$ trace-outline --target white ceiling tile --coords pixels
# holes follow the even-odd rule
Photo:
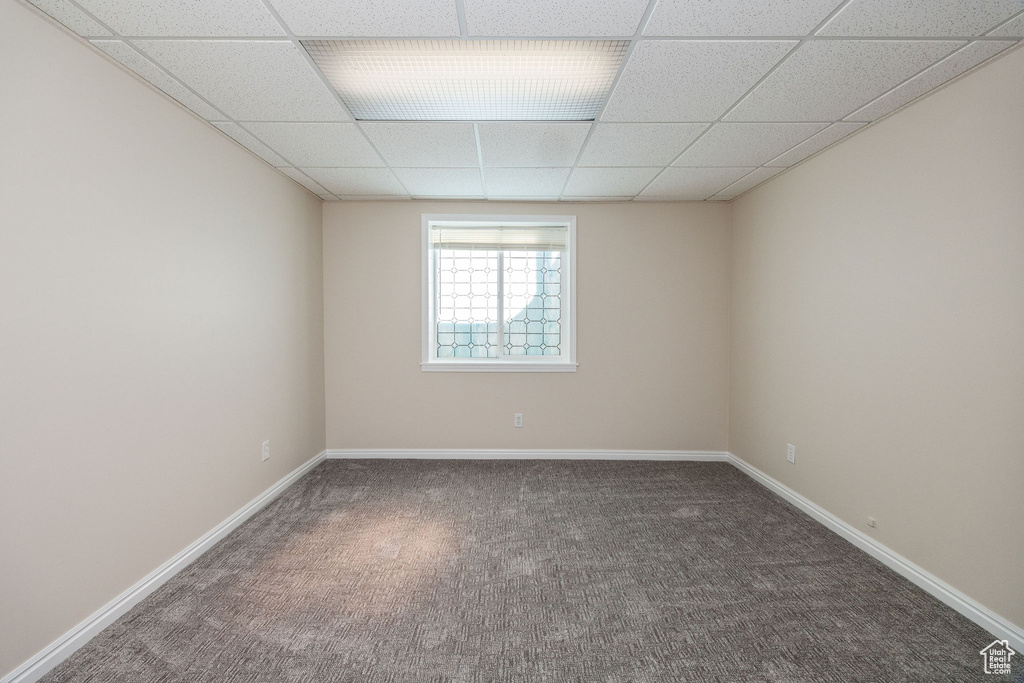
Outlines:
[[[125,42],[116,40],[92,40],[92,44],[101,49],[126,67],[207,120],[224,119],[223,115],[177,81]]]
[[[365,123],[359,124],[390,166],[413,167],[455,167],[478,166],[479,161],[474,130],[472,123]]]
[[[390,169],[384,168],[304,168],[303,171],[317,181],[331,192],[339,195],[356,196],[409,196]]]
[[[286,166],[288,162],[260,141],[238,125],[230,122],[216,122],[212,124],[237,141],[245,147],[261,158],[276,166]]]
[[[855,121],[873,121],[926,93],[1000,52],[1016,44],[1014,41],[977,41],[972,43],[901,85],[845,118]]]
[[[488,197],[524,197],[537,198],[541,197],[556,198],[560,195],[571,168],[484,168],[485,191]]]
[[[708,128],[707,124],[680,123],[596,123],[579,161],[579,166],[663,166],[672,162],[682,150]]]
[[[33,5],[79,35],[86,36],[109,36],[113,34],[106,29],[87,14],[67,0],[28,0]]]
[[[825,40],[805,43],[763,81],[724,118],[730,121],[836,121],[964,44],[952,41],[859,41]]]
[[[538,166],[568,167],[574,164],[590,128],[591,123],[552,123],[503,122],[478,124],[483,163],[485,166],[524,167]]]
[[[483,197],[483,190],[479,168],[474,168],[394,168],[394,172],[413,196],[424,197]]]
[[[290,41],[138,40],[135,44],[173,75],[236,120],[307,121],[347,121],[351,118],[294,45]]]
[[[790,0],[771,2],[760,0],[659,0],[644,33],[649,36],[788,36],[804,35],[810,32],[840,4],[841,0]]]
[[[725,188],[716,195],[717,198],[732,198],[745,192],[783,171],[785,168],[771,168],[763,167],[755,170]]]
[[[717,123],[690,148],[672,165],[677,166],[760,166],[825,128],[829,124],[821,123]]]
[[[80,5],[123,36],[254,36],[284,36],[284,31],[260,0],[176,0],[172,2],[145,2],[117,0],[78,0]]]
[[[805,141],[768,162],[767,166],[778,167],[785,167],[793,165],[825,148],[859,129],[867,124],[861,123],[847,123],[839,122],[832,125]]]
[[[938,36],[968,36],[981,35],[1022,9],[1020,0],[853,0],[819,31],[817,35],[846,36],[926,37]]]
[[[663,122],[714,121],[779,61],[797,43],[792,41],[702,41],[644,40],[637,45],[619,80],[601,117],[601,121]]]
[[[460,34],[455,0],[389,0],[385,2],[378,0],[273,0],[273,5],[282,19],[295,35],[306,37],[363,37],[456,36]]]
[[[641,191],[662,169],[634,167],[635,168],[578,168],[574,169],[564,191],[564,196],[583,197],[611,196],[622,197],[632,197]]]
[[[464,0],[467,27],[470,36],[540,36],[585,37],[589,36],[618,37],[631,36],[635,33],[648,4],[648,0],[590,0],[584,6],[577,0],[503,0],[499,2],[492,0]]]
[[[988,34],[989,36],[1003,37],[1024,38],[1024,13]]]
[[[377,167],[385,165],[354,124],[338,123],[292,123],[248,122],[244,125],[254,134],[284,157],[293,165],[301,167],[310,166],[333,167],[343,166],[364,167]]]
[[[669,167],[652,183],[644,190],[638,199],[660,199],[703,200],[717,193],[755,168],[691,168]]]
[[[297,169],[289,167],[279,167],[277,170],[315,194],[319,196],[330,196],[330,192],[319,184]]]

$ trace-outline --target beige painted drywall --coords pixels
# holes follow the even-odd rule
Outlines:
[[[1024,624],[1024,335],[1024,50],[1018,50],[911,106],[737,200],[733,207],[730,448],[734,453],[1016,624]],[[786,443],[796,445],[796,465],[785,463]],[[877,517],[877,529],[866,527],[867,516]]]
[[[515,448],[725,450],[727,428],[729,207],[723,204],[677,203],[625,204],[497,204],[417,201],[324,203],[325,360],[327,379],[327,442],[329,448]],[[577,216],[578,373],[445,373],[421,372],[421,213],[571,214]],[[513,413],[524,414],[524,428],[513,429]]]
[[[211,128],[17,3],[0,0],[0,391],[0,675],[5,675],[324,448],[322,349],[321,202]],[[260,463],[262,440],[272,440],[272,459]]]

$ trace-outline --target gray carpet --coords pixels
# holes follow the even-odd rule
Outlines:
[[[983,675],[979,652],[993,637],[827,530],[726,464],[568,461],[338,461],[324,462],[265,509],[52,671],[45,681],[280,682],[284,681],[433,682],[462,681],[757,682],[1004,681],[1008,678]]]

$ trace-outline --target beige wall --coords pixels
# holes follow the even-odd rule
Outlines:
[[[324,263],[327,394],[327,443],[329,448],[549,448],[725,450],[727,428],[729,207],[723,204],[673,203],[641,204],[519,204],[416,202],[324,204]],[[465,373],[421,372],[421,213],[573,214],[577,216],[577,281],[578,371],[574,373]],[[512,428],[514,412],[524,413],[524,428]]]
[[[1018,625],[1024,622],[1024,319],[1024,52],[1019,50],[940,91],[737,200],[733,208],[733,283],[730,447],[731,451]],[[796,466],[785,463],[786,442],[796,445]],[[877,530],[865,527],[867,516],[878,518]]]
[[[415,202],[326,204],[283,178],[224,137],[10,0],[0,0],[0,293],[0,677],[14,668],[327,445],[332,448],[604,448],[732,451],[1016,623],[1024,625],[1024,550],[1015,533],[1024,523],[1024,219],[1024,49],[989,66],[752,192],[730,206],[723,204],[502,204]],[[424,373],[420,369],[420,213],[571,213],[578,216],[578,372],[569,374]],[[272,440],[273,459],[259,463],[262,440]],[[785,464],[785,443],[797,445],[797,465]],[[524,412],[526,427],[512,429],[512,413]],[[863,526],[868,514],[880,520],[876,531]]]
[[[322,349],[321,202],[212,129],[21,6],[0,0],[0,353],[0,676],[6,674],[324,448]],[[272,459],[260,463],[260,444],[272,440]]]

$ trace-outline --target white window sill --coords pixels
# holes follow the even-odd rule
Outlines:
[[[483,362],[461,361],[434,361],[427,363],[421,363],[421,370],[431,372],[576,372],[578,363],[558,362],[513,362],[491,361]]]

